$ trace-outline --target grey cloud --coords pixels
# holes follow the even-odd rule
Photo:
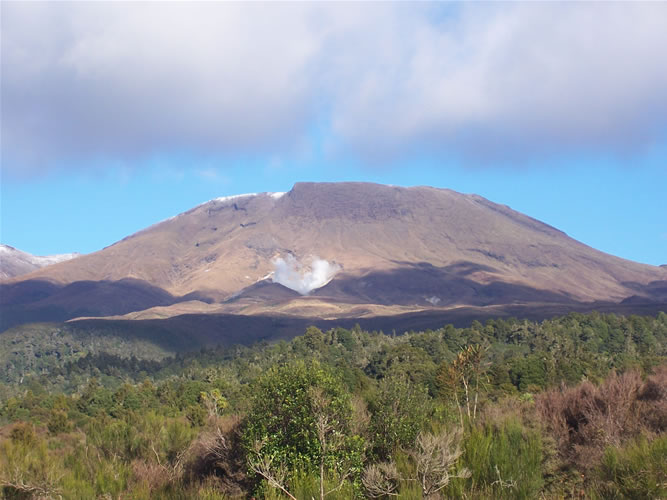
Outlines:
[[[32,172],[68,162],[114,159],[133,160],[156,153],[188,151],[217,154],[288,153],[299,148],[315,123],[331,123],[333,149],[382,161],[420,150],[496,161],[588,148],[621,152],[638,150],[664,138],[667,122],[667,3],[562,4],[542,3],[447,5],[443,16],[434,5],[374,4],[88,3],[4,3],[2,20],[2,168]]]
[[[167,150],[180,151],[238,152],[270,150],[302,133],[311,114],[306,69],[317,50],[317,36],[291,7],[197,3],[122,3],[56,3],[45,4],[3,4],[2,49],[3,153],[12,165],[29,164],[33,166],[57,161],[99,159],[118,157],[131,159]]]

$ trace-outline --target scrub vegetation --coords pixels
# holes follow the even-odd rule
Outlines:
[[[312,326],[291,341],[205,349],[170,357],[143,337],[141,350],[132,351],[132,341],[99,340],[95,346],[68,335],[31,336],[29,354],[4,334],[0,335],[0,358],[4,365],[0,387],[0,495],[7,499],[43,498],[223,499],[478,498],[666,498],[667,489],[667,314],[650,317],[574,313],[538,323],[512,319],[472,323],[468,328],[447,327],[397,336],[340,327],[324,332]]]

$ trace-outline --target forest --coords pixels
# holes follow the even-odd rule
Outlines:
[[[204,348],[195,352],[169,353],[145,339],[135,344],[113,337],[82,338],[71,331],[38,329],[20,339],[6,332],[0,336],[0,491],[3,498],[127,499],[282,499],[419,498],[558,499],[667,498],[667,313],[653,317],[574,313],[540,322],[511,319],[475,321],[466,329],[451,326],[399,335],[340,328],[323,331],[313,326],[290,341]]]

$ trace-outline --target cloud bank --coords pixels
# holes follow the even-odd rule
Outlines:
[[[340,269],[339,265],[317,258],[313,258],[309,267],[303,266],[291,253],[286,259],[278,258],[273,261],[274,267],[274,271],[272,281],[280,284],[297,292],[302,295],[307,295],[312,291],[325,285],[329,282]]]
[[[455,3],[433,4],[374,3],[252,4],[208,2],[4,2],[2,20],[2,164],[10,173],[32,173],[64,164],[91,163],[98,160],[131,161],[161,154],[291,154],[305,148],[315,129],[320,131],[327,150],[370,160],[387,161],[417,152],[496,162],[586,149],[621,153],[638,151],[666,138],[667,112],[667,3]]]

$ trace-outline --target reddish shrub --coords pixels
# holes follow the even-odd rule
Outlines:
[[[648,377],[641,389],[638,396],[640,411],[643,417],[645,426],[651,431],[655,433],[661,433],[667,431],[667,365],[662,365],[655,370],[654,374]]]
[[[132,462],[132,470],[134,479],[138,483],[145,483],[150,492],[153,494],[175,479],[167,468],[157,463],[137,460]]]
[[[639,373],[633,370],[620,375],[614,373],[597,387],[589,382],[584,382],[575,387],[547,391],[536,398],[536,406],[544,424],[556,440],[561,457],[572,462],[581,469],[586,469],[591,465],[597,463],[606,446],[612,445],[617,446],[642,432],[650,434],[663,431],[665,426],[667,398],[666,397],[667,367],[662,367],[653,375],[643,382]]]

